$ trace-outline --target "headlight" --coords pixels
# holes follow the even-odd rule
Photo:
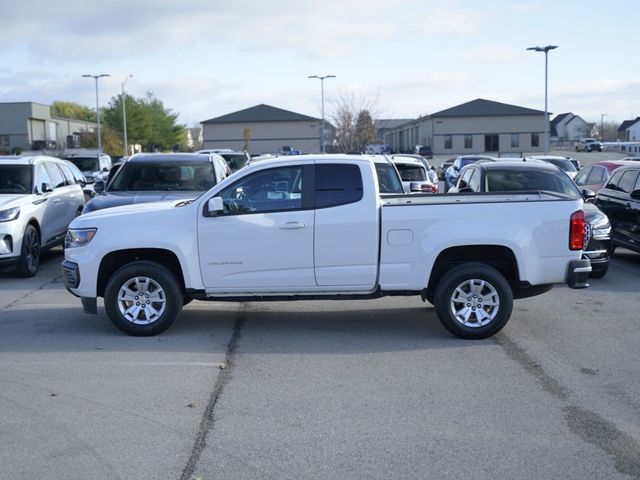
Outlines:
[[[15,207],[0,211],[0,222],[1,222],[11,221],[17,219],[20,213],[20,207]]]
[[[94,237],[97,231],[97,228],[90,228],[88,229],[69,229],[66,236],[65,241],[65,248],[72,248],[84,246],[88,244]]]

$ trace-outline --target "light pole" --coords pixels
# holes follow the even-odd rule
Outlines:
[[[545,130],[544,135],[545,135],[544,142],[544,154],[547,155],[549,148],[549,123],[547,103],[548,95],[547,96],[548,88],[548,51],[558,48],[558,46],[552,45],[548,45],[544,47],[535,46],[537,47],[528,47],[527,50],[532,50],[538,52],[544,52],[545,56],[545,112],[544,110],[545,117],[545,121],[544,126]]]
[[[602,142],[604,139],[604,125],[603,120],[605,115],[606,116],[609,114],[604,113],[602,115],[601,113],[600,131],[600,141]]]
[[[324,130],[325,115],[324,114],[324,89],[323,85],[325,79],[330,78],[335,78],[335,75],[330,75],[320,76],[315,75],[307,77],[309,78],[313,78],[321,80],[321,109],[322,113],[320,133],[320,142],[321,152],[325,154]]]
[[[83,74],[82,77],[87,78],[95,78],[96,103],[97,125],[98,152],[101,153],[102,151],[101,141],[100,118],[99,104],[98,89],[98,79],[104,77],[108,77],[111,75],[107,74],[94,75],[88,74]]]
[[[123,120],[123,130],[124,152],[124,156],[129,156],[128,147],[127,133],[126,112],[126,103],[125,84],[129,78],[133,78],[133,74],[129,74],[123,81],[121,85],[122,89],[122,98]]]

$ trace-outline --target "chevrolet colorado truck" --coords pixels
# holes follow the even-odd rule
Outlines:
[[[65,287],[81,299],[85,312],[97,314],[97,299],[102,296],[106,313],[115,326],[129,335],[146,336],[163,332],[177,319],[184,304],[190,300],[247,301],[328,299],[339,300],[376,298],[388,295],[416,295],[433,304],[444,327],[458,337],[472,339],[488,338],[503,328],[511,316],[513,300],[546,292],[554,284],[565,283],[574,288],[586,288],[591,264],[581,258],[586,234],[581,195],[542,192],[405,195],[381,195],[374,161],[366,156],[342,155],[305,155],[261,161],[246,166],[195,199],[122,206],[81,215],[73,221],[68,231],[63,269]]]

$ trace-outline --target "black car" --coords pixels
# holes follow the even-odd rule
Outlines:
[[[581,196],[591,201],[595,195],[593,191],[585,190],[582,194],[570,178],[558,168],[548,162],[524,161],[500,161],[498,162],[479,162],[468,165],[462,169],[456,185],[452,190],[458,193],[477,192],[536,191],[548,191],[576,198]],[[586,244],[582,257],[590,260],[592,268],[591,277],[596,278],[602,278],[608,271],[610,255],[612,249],[611,238],[611,226],[606,214],[591,203],[585,202],[583,208],[587,225]]]
[[[97,195],[85,206],[83,213],[117,206],[163,200],[175,200],[195,198],[215,185],[228,175],[228,166],[223,158],[215,154],[181,153],[162,154],[151,153],[133,155],[124,161],[106,185],[104,181],[98,181],[93,185]]]
[[[611,222],[613,247],[620,246],[640,253],[640,165],[636,166],[629,166],[616,169],[605,186],[598,192],[595,203],[603,212],[607,214]]]

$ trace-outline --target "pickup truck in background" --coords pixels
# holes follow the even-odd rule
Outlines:
[[[444,327],[459,338],[482,339],[501,331],[511,316],[513,300],[547,292],[553,284],[566,283],[573,288],[585,288],[591,267],[581,256],[585,238],[585,223],[581,197],[540,192],[442,195],[380,195],[375,165],[370,157],[347,155],[309,155],[260,161],[239,170],[195,200],[151,203],[117,207],[80,216],[73,221],[67,235],[63,270],[66,289],[81,299],[85,312],[97,314],[97,297],[103,297],[106,313],[115,326],[129,335],[146,336],[163,332],[177,319],[183,305],[190,300],[245,301],[320,299],[341,300],[375,298],[387,295],[417,295],[433,304]]]
[[[575,145],[575,151],[584,151],[588,152],[597,151],[602,152],[602,144],[597,139],[593,138],[582,138],[577,141]]]

